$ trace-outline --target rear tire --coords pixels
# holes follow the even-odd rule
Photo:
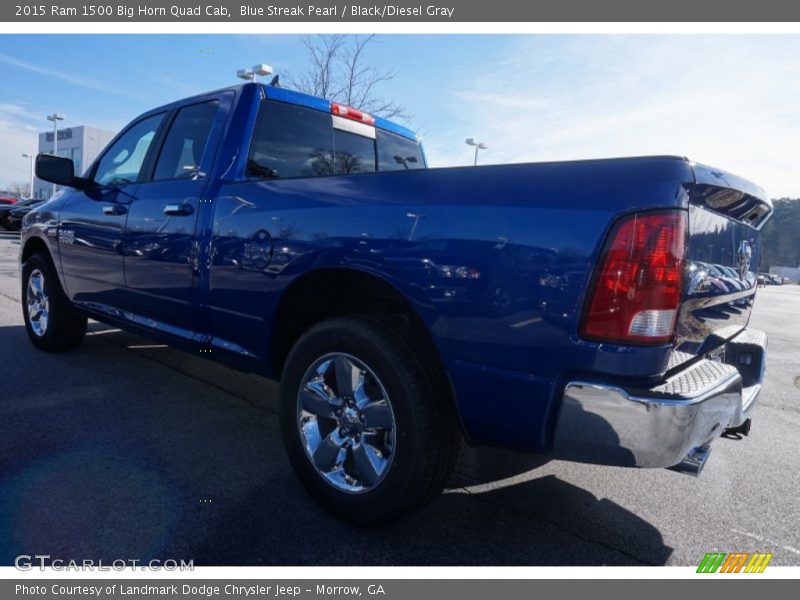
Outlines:
[[[34,253],[24,264],[22,271],[22,307],[26,330],[30,340],[38,349],[48,352],[57,352],[70,350],[78,346],[84,338],[87,324],[87,317],[74,309],[63,291],[49,255],[42,252]]]
[[[317,502],[342,519],[361,525],[375,525],[394,521],[429,502],[439,494],[452,473],[461,439],[452,405],[443,397],[444,389],[433,355],[418,333],[404,321],[384,317],[344,316],[327,319],[315,325],[298,340],[287,359],[280,385],[281,429],[290,461],[300,481]]]

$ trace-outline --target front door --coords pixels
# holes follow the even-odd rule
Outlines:
[[[128,209],[137,191],[140,173],[150,153],[156,134],[167,113],[163,112],[142,118],[132,124],[116,138],[95,164],[90,175],[93,182],[86,191],[66,190],[62,193],[68,194],[61,212],[58,234],[61,264],[64,275],[67,292],[73,301],[99,311],[114,314],[119,307],[124,293],[125,278],[123,267],[123,235]]]

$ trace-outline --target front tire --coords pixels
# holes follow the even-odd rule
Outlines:
[[[328,319],[316,325],[303,335],[289,354],[280,385],[281,428],[290,461],[301,483],[321,505],[339,517],[356,524],[373,525],[393,521],[427,503],[440,493],[453,469],[461,437],[452,410],[443,397],[444,389],[432,366],[434,358],[416,332],[405,323],[386,318],[348,316]]]
[[[22,309],[27,333],[30,340],[38,349],[48,352],[56,352],[70,350],[78,346],[84,338],[87,322],[87,317],[75,310],[62,290],[59,280],[49,256],[42,252],[34,253],[24,264],[22,271]]]

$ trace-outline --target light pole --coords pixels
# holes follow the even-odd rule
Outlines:
[[[474,138],[469,138],[464,141],[467,145],[475,147],[474,162],[474,166],[477,166],[477,162],[479,150],[483,149],[487,149],[489,147],[485,143],[479,142],[475,142]]]
[[[23,153],[21,156],[24,158],[28,158],[30,163],[30,169],[29,196],[30,198],[34,197],[34,156],[26,153]]]
[[[273,71],[272,66],[263,63],[255,65],[250,69],[239,69],[237,72],[237,77],[247,81],[257,82],[257,76],[265,76],[270,75]]]
[[[394,158],[395,162],[402,165],[407,171],[412,167],[409,167],[409,163],[418,163],[417,158],[413,156],[404,157],[397,155]]]
[[[48,120],[53,122],[53,155],[57,156],[57,125],[58,121],[64,120],[65,116],[59,113],[54,113],[46,117]],[[53,184],[53,194],[55,194],[57,190],[56,184]]]

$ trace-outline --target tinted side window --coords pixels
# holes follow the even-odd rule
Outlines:
[[[384,171],[425,168],[424,158],[419,144],[406,138],[378,129],[377,133],[378,167],[379,171]]]
[[[329,175],[333,174],[333,160],[332,118],[330,114],[285,103],[274,101],[266,101],[261,104],[251,143],[247,166],[247,175],[265,178],[292,178]]]
[[[164,117],[163,113],[143,119],[130,127],[104,154],[98,164],[94,179],[98,184],[109,185],[136,181],[145,158],[159,126]]]
[[[372,172],[376,171],[375,150],[375,140],[367,137],[334,128],[335,174],[343,174],[367,172]]]
[[[210,131],[218,109],[217,100],[187,106],[180,109],[170,127],[159,156],[153,178],[157,180],[181,178],[191,178],[198,170],[207,144]]]

